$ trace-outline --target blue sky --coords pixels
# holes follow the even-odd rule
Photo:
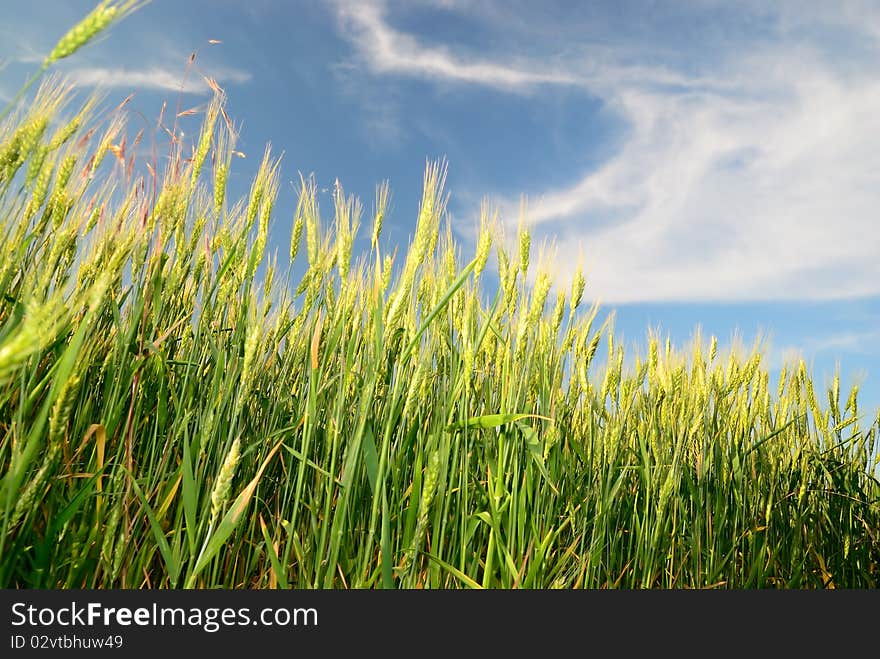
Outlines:
[[[697,324],[726,343],[736,333],[750,343],[759,332],[769,337],[767,357],[774,370],[788,355],[804,355],[822,385],[840,363],[844,384],[859,383],[870,410],[880,403],[880,115],[880,4],[868,1],[649,1],[570,3],[481,0],[366,1],[153,0],[60,67],[84,87],[101,86],[113,101],[134,92],[132,126],[155,120],[164,100],[183,109],[202,106],[210,94],[199,73],[216,78],[229,95],[228,112],[243,125],[236,183],[243,193],[267,141],[283,154],[284,181],[273,231],[281,254],[286,251],[298,172],[314,173],[321,188],[331,188],[335,179],[370,205],[376,184],[388,178],[394,199],[385,240],[388,245],[405,245],[413,227],[425,160],[445,157],[450,165],[447,186],[454,229],[468,251],[483,198],[500,208],[502,220],[515,230],[524,195],[535,243],[554,243],[555,252],[545,263],[565,281],[580,263],[588,274],[587,294],[599,298],[628,342],[643,342],[648,327],[658,327],[678,344],[687,342]],[[89,0],[37,0],[6,11],[0,26],[0,99],[9,97],[70,26],[95,4]],[[197,50],[196,71],[183,82],[188,56]]]

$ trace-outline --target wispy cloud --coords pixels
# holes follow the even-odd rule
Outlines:
[[[629,124],[629,136],[611,159],[570,186],[547,191],[532,202],[532,220],[581,241],[591,267],[593,289],[610,300],[829,298],[880,293],[880,262],[872,256],[880,246],[877,233],[872,228],[880,198],[875,174],[880,166],[880,84],[865,78],[848,85],[817,61],[763,57],[753,61],[755,79],[743,72],[743,91],[736,96],[713,93],[670,93],[623,87],[608,99]]]
[[[142,89],[170,91],[181,91],[185,93],[198,94],[210,93],[210,88],[201,76],[195,73],[185,76],[178,70],[156,67],[140,70],[120,68],[88,67],[68,70],[66,74],[76,85],[109,88],[121,88],[133,90]],[[248,73],[232,69],[219,72],[212,70],[221,85],[225,83],[245,83],[252,77]]]
[[[385,19],[382,4],[344,0],[337,3],[339,17],[346,34],[360,50],[366,62],[374,72],[414,75],[483,85],[512,91],[525,89],[541,84],[573,84],[577,80],[564,72],[536,70],[498,63],[490,60],[468,59],[455,55],[446,47],[426,47],[415,38],[392,28]]]
[[[442,82],[458,82],[488,87],[508,92],[531,92],[542,86],[577,87],[593,91],[624,83],[689,88],[700,86],[707,88],[724,87],[724,83],[715,79],[695,77],[649,62],[632,62],[629,47],[612,49],[605,45],[591,45],[587,52],[576,48],[568,61],[555,55],[537,59],[510,55],[479,54],[443,46],[428,46],[415,36],[395,29],[388,20],[389,5],[382,0],[335,0],[339,25],[343,37],[350,41],[358,51],[361,62],[376,74],[391,74],[431,79]],[[498,23],[498,30],[503,31],[508,21],[522,30],[523,19],[513,20],[504,4],[497,6],[491,2],[476,5],[458,0],[422,0],[422,3],[406,3],[407,8],[420,5],[451,11],[467,11],[481,16],[483,20]]]
[[[812,353],[827,351],[836,351],[845,350],[849,352],[855,352],[869,354],[880,354],[880,330],[875,331],[851,331],[838,333],[807,340],[804,346]]]
[[[770,350],[767,356],[767,365],[773,369],[779,369],[784,365],[793,363],[800,359],[812,361],[830,356],[845,356],[858,361],[880,354],[880,331],[869,330],[865,331],[844,331],[814,337],[806,338],[797,344],[788,344]],[[859,378],[863,380],[866,375],[860,373]]]
[[[570,274],[582,253],[590,273],[591,291],[607,302],[666,300],[826,299],[880,294],[880,233],[873,229],[880,200],[880,83],[874,74],[880,60],[878,11],[860,2],[847,3],[841,12],[826,12],[818,3],[801,12],[786,2],[771,10],[758,4],[743,6],[770,26],[763,37],[740,38],[699,67],[692,62],[658,64],[650,43],[640,53],[627,43],[616,58],[613,46],[602,45],[600,57],[569,58],[564,68],[553,52],[555,43],[545,43],[546,56],[525,60],[428,44],[391,26],[383,3],[339,3],[340,26],[372,73],[416,76],[440,82],[458,82],[516,92],[557,85],[584,87],[627,124],[616,151],[602,164],[573,178],[569,185],[551,187],[532,195],[528,208],[537,232],[556,237],[559,275]],[[518,199],[498,199],[509,222],[517,222]],[[846,59],[826,46],[846,40],[852,38]]]

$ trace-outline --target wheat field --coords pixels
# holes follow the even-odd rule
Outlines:
[[[238,137],[218,86],[192,143],[174,138],[160,168],[136,156],[143,134],[128,130],[125,105],[110,109],[45,71],[133,9],[134,3],[105,3],[61,40],[40,71],[2,115],[0,142],[0,587],[12,588],[874,588],[880,579],[879,413],[859,407],[858,390],[841,391],[840,379],[818,392],[805,362],[789,362],[772,382],[760,347],[739,351],[698,335],[683,348],[650,334],[644,352],[627,350],[590,300],[588,283],[580,272],[571,282],[554,281],[533,251],[527,227],[509,236],[488,204],[472,252],[456,241],[446,212],[445,163],[429,162],[411,242],[395,251],[384,250],[381,237],[392,191],[383,183],[366,206],[336,186],[331,209],[320,208],[315,182],[301,178],[294,218],[275,217],[282,163],[268,147],[246,197],[234,200],[227,193]],[[281,266],[273,236],[290,226]]]

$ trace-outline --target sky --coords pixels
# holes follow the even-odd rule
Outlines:
[[[232,182],[243,195],[267,142],[283,157],[283,182],[272,233],[280,254],[286,253],[299,173],[315,175],[327,213],[334,180],[371,206],[377,184],[388,179],[393,194],[384,243],[404,248],[414,228],[425,161],[446,158],[449,214],[465,254],[471,251],[481,203],[487,199],[513,234],[523,207],[536,245],[547,245],[546,267],[563,283],[582,265],[587,275],[587,297],[598,300],[628,344],[643,347],[649,327],[685,346],[697,327],[727,343],[736,335],[749,344],[762,335],[772,373],[790,356],[805,357],[819,385],[828,384],[839,367],[844,387],[858,383],[866,411],[880,406],[880,257],[880,3],[871,1],[747,0],[528,2],[521,0],[298,0],[152,0],[59,67],[83,88],[101,87],[111,102],[132,93],[131,125],[153,126],[165,100],[173,108],[203,108],[211,92],[200,76],[214,77],[228,94],[227,112],[242,126],[239,147],[248,157],[238,163]],[[7,8],[0,20],[0,102],[10,98],[64,32],[95,5],[91,0],[2,1]],[[196,52],[195,70],[186,75],[187,60]]]

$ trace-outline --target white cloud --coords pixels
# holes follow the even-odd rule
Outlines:
[[[824,356],[847,354],[850,358],[861,359],[865,357],[876,356],[880,351],[880,331],[845,331],[804,339],[798,344],[785,344],[778,348],[771,348],[768,353],[766,362],[769,368],[778,369],[785,365],[790,365],[802,359],[812,362]],[[860,371],[856,371],[860,378],[864,377]]]
[[[612,101],[631,126],[628,139],[610,160],[569,187],[549,191],[531,203],[533,221],[550,225],[570,238],[564,245],[580,240],[592,273],[592,289],[607,301],[820,298],[845,297],[880,293],[880,235],[873,228],[880,197],[875,175],[880,169],[880,83],[867,80],[848,86],[820,68],[790,63],[760,79],[780,91],[737,99],[714,94],[683,95],[622,88]],[[575,253],[563,246],[557,262],[569,261]],[[617,221],[597,225],[596,219],[613,212]]]
[[[158,67],[143,69],[110,68],[100,67],[78,67],[65,72],[71,81],[78,85],[108,88],[122,88],[131,90],[144,89],[171,91],[182,91],[186,93],[199,94],[210,93],[210,88],[199,73],[192,72],[185,77],[181,71]],[[211,70],[221,87],[224,83],[245,83],[252,77],[248,73],[232,69],[221,71]]]
[[[880,348],[880,331],[848,331],[806,341],[805,345],[812,353],[827,351],[838,351],[842,349],[851,352],[876,354]]]
[[[536,232],[556,236],[558,275],[570,275],[583,253],[590,275],[590,292],[606,301],[824,299],[880,294],[880,232],[875,227],[880,201],[880,81],[876,76],[878,52],[860,41],[861,53],[837,58],[814,34],[829,26],[862,37],[880,35],[878,13],[851,2],[844,12],[794,12],[787,4],[779,8],[776,37],[737,44],[736,52],[721,54],[697,74],[656,64],[646,49],[640,61],[627,46],[626,58],[602,57],[569,61],[568,69],[549,64],[552,60],[504,62],[456,54],[440,46],[428,46],[390,26],[381,4],[339,4],[341,25],[372,71],[481,85],[507,91],[528,91],[539,85],[583,86],[628,124],[617,151],[599,167],[575,177],[570,185],[548,189],[530,198],[529,208]],[[517,222],[518,199],[499,200],[511,225]]]
[[[338,2],[338,15],[345,31],[362,53],[367,64],[376,72],[414,75],[483,85],[511,91],[524,90],[539,84],[573,84],[577,80],[568,73],[544,70],[531,70],[485,60],[467,59],[454,55],[449,49],[440,47],[432,48],[424,46],[411,36],[393,29],[385,20],[382,7],[376,3],[355,0]]]
[[[747,11],[774,17],[778,22],[779,29],[787,34],[805,31],[813,31],[817,27],[837,27],[852,35],[864,36],[876,40],[880,40],[880,8],[875,0],[839,0],[833,3],[817,0],[810,2],[802,0],[777,0],[773,3],[768,3],[764,0],[745,0]],[[719,4],[726,4],[726,0],[711,0]]]

